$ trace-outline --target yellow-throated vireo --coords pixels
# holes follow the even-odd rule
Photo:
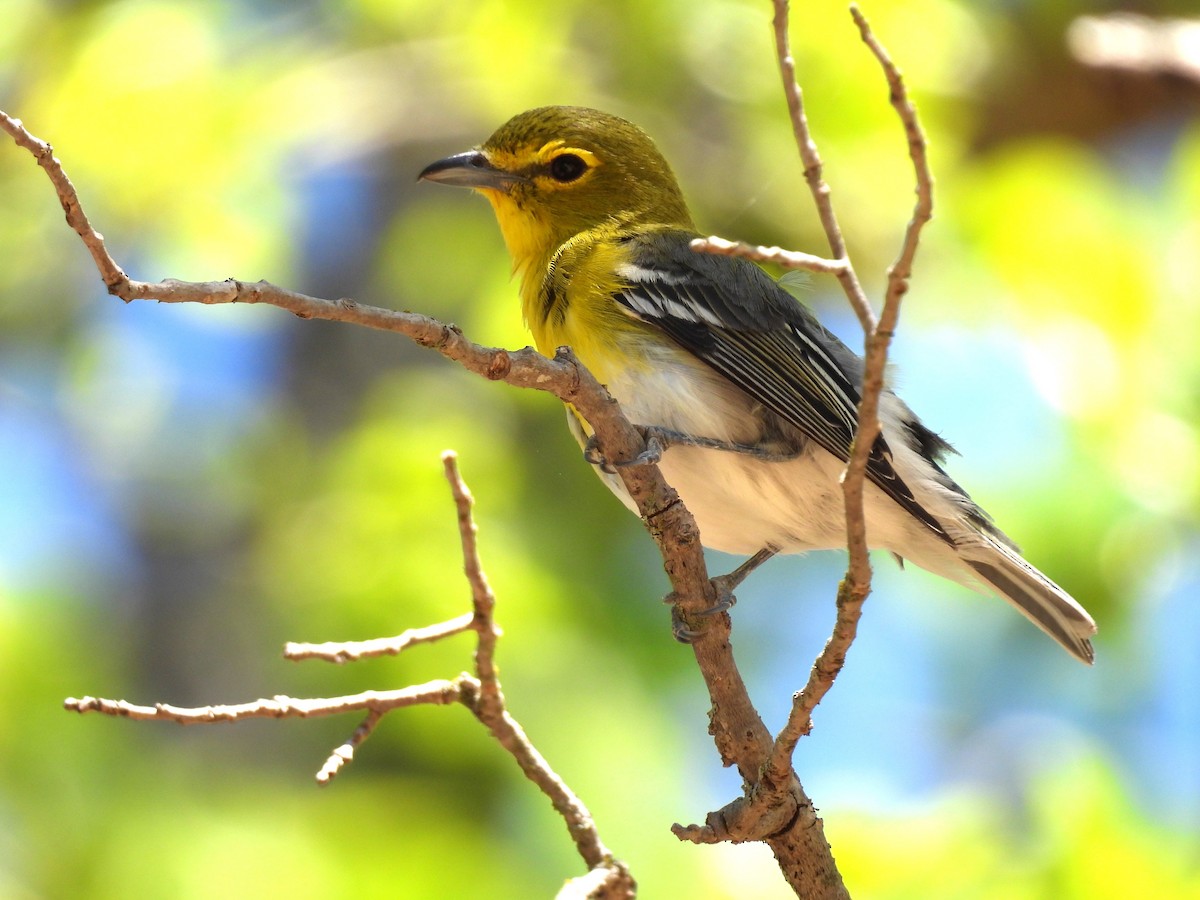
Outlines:
[[[520,281],[524,317],[542,354],[567,344],[619,402],[628,417],[661,440],[661,471],[695,516],[705,546],[733,553],[797,552],[846,546],[845,517],[840,480],[856,428],[863,362],[761,268],[743,259],[705,254],[689,247],[698,234],[668,161],[639,127],[613,115],[581,107],[545,107],[518,114],[478,147],[430,164],[419,178],[474,189],[490,200]],[[1021,557],[1016,547],[940,466],[950,447],[888,389],[880,398],[881,433],[870,456],[864,500],[868,542],[948,579],[1000,595],[1076,657],[1091,663],[1094,621],[1074,599]],[[636,508],[610,467],[597,466],[603,480],[632,510]],[[568,423],[582,444],[588,435],[586,425],[568,408]]]

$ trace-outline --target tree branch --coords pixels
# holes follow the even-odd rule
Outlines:
[[[907,226],[897,260],[889,268],[884,306],[880,319],[867,335],[862,397],[855,440],[843,482],[847,500],[847,519],[852,505],[861,513],[863,487],[870,450],[879,431],[878,408],[890,344],[898,321],[901,301],[906,291],[922,228],[932,215],[932,177],[928,167],[924,134],[899,72],[856,4],[849,8],[862,38],[880,63],[890,88],[890,101],[903,124],[915,173],[917,197],[912,217]],[[806,686],[796,696],[787,724],[778,736],[771,764],[772,772],[787,770],[798,738],[810,732],[812,713],[834,683],[855,636],[862,605],[869,591],[869,565],[865,582],[854,570],[854,544],[860,537],[855,527],[851,535],[851,567],[839,588],[837,599],[837,618],[833,634],[813,666]],[[860,550],[865,566],[867,548],[863,529]]]
[[[830,247],[832,260],[773,247],[757,247],[713,237],[692,242],[693,248],[705,252],[733,255],[836,276],[864,330],[864,372],[855,438],[843,477],[849,565],[837,593],[837,614],[832,634],[813,665],[805,687],[794,695],[790,717],[776,739],[755,800],[766,804],[768,796],[784,790],[793,774],[791,758],[799,738],[811,731],[813,711],[833,685],[855,637],[863,603],[870,591],[871,576],[863,501],[866,469],[872,447],[880,429],[878,410],[890,342],[898,322],[900,303],[907,290],[922,227],[932,216],[932,177],[928,167],[925,136],[900,74],[855,3],[849,10],[862,38],[880,64],[890,89],[890,100],[903,125],[916,179],[916,203],[896,261],[889,267],[883,311],[878,321],[871,309],[847,253],[818,150],[810,130],[789,45],[789,0],[774,0],[773,28],[778,62],[793,131],[807,181]],[[692,827],[693,839],[718,839],[724,824],[719,820],[704,828]],[[830,885],[830,897],[845,894],[839,878]],[[745,814],[736,801],[721,812],[736,816]]]
[[[377,713],[418,705],[444,705],[463,701],[464,685],[457,680],[438,680],[391,691],[369,691],[333,698],[294,698],[283,695],[237,704],[212,705],[190,708],[161,703],[150,706],[133,704],[126,701],[92,697],[66,698],[63,708],[80,713],[97,712],[111,716],[142,720],[168,721],[186,725],[241,721],[254,718],[301,718],[322,717],[364,710]]]
[[[284,658],[293,661],[317,659],[340,664],[381,656],[395,656],[414,645],[434,642],[472,629],[474,622],[474,613],[468,613],[449,621],[419,628],[409,629],[397,636],[363,641],[311,643],[288,642],[284,649]]]
[[[812,713],[833,685],[856,634],[862,606],[870,589],[870,571],[863,513],[863,493],[869,453],[880,430],[878,411],[890,343],[898,321],[901,300],[906,292],[921,230],[932,214],[932,177],[928,167],[924,134],[898,69],[871,30],[868,21],[854,3],[849,9],[864,41],[879,61],[890,89],[890,101],[902,122],[915,172],[917,200],[896,261],[889,267],[884,305],[880,319],[868,330],[859,418],[851,455],[843,477],[851,562],[837,593],[837,616],[833,632],[811,670],[806,686],[796,694],[788,720],[776,740],[769,769],[775,779],[790,770],[792,754],[800,737],[812,731]]]
[[[75,189],[58,159],[54,156],[51,145],[35,137],[26,130],[20,120],[9,116],[0,109],[0,128],[10,135],[17,145],[29,151],[50,179],[65,213],[67,223],[79,236],[90,253],[102,279],[111,292],[114,286],[128,280],[126,274],[116,263],[106,249],[103,236],[93,228],[80,203]]]
[[[91,712],[142,720],[163,720],[186,724],[209,724],[259,718],[303,718],[334,715],[357,710],[369,713],[348,739],[331,753],[315,777],[320,785],[328,784],[353,757],[355,750],[368,739],[387,711],[418,705],[459,703],[468,708],[515,760],[523,772],[548,798],[565,823],[592,879],[568,881],[563,897],[628,898],[635,896],[635,884],[625,864],[616,859],[603,843],[586,806],[554,771],[508,711],[497,676],[494,656],[500,631],[494,620],[495,599],[479,559],[471,494],[459,474],[456,455],[450,450],[441,457],[455,504],[467,580],[472,590],[472,610],[464,627],[461,618],[419,631],[422,641],[399,635],[388,652],[397,653],[417,643],[438,640],[469,630],[476,631],[475,673],[389,691],[370,691],[334,698],[295,699],[282,695],[241,704],[184,708],[162,703],[144,707],[123,701],[89,697],[66,699],[64,707],[80,713]],[[293,655],[291,659],[321,658],[340,663],[370,655],[358,651],[362,645],[377,642],[360,642],[346,650],[333,645],[288,645],[320,648],[320,652]],[[574,893],[571,885],[590,885],[592,893]]]
[[[447,452],[443,457],[444,470],[456,504],[466,577],[471,587],[474,616],[472,627],[478,636],[475,658],[478,691],[471,710],[496,739],[514,758],[528,779],[534,782],[549,798],[568,826],[578,850],[591,870],[614,863],[612,854],[602,843],[587,808],[554,771],[530,741],[517,721],[509,714],[497,674],[494,655],[500,632],[494,621],[495,598],[479,559],[476,537],[477,529],[472,514],[473,498],[458,471],[455,453]],[[629,890],[632,897],[633,880],[621,864]]]
[[[770,247],[753,245],[743,242],[735,242],[716,236],[693,240],[690,245],[693,250],[717,255],[736,256],[756,261],[773,263],[789,269],[799,269],[821,274],[841,275],[845,271],[848,264],[846,260],[832,260],[799,251],[786,250],[777,246]]]
[[[823,178],[823,163],[809,128],[803,104],[803,93],[796,78],[794,58],[791,53],[788,33],[789,25],[789,0],[773,0],[775,12],[773,22],[776,51],[784,92],[798,150],[804,169],[804,174],[829,244],[832,258],[844,266],[836,275],[865,332],[872,331],[876,323],[873,312],[848,256],[845,242],[833,207],[830,188]]]

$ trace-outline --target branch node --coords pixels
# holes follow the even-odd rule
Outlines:
[[[456,336],[461,336],[461,330],[452,323],[434,323],[438,326],[432,334],[421,333],[412,335],[412,339],[419,344],[442,353]]]
[[[771,787],[761,780],[749,797],[739,797],[720,809],[708,814],[704,825],[672,826],[672,831],[680,840],[695,843],[716,843],[725,841],[736,843],[765,840],[787,831],[798,818],[802,803],[790,787],[780,788]],[[794,783],[789,775],[788,781]]]
[[[490,380],[506,380],[510,375],[512,368],[512,362],[510,354],[506,350],[499,349],[494,352],[485,372],[485,376]]]

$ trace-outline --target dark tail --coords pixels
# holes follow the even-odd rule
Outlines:
[[[963,552],[964,561],[981,581],[1010,603],[1075,657],[1088,664],[1094,662],[1094,651],[1089,638],[1097,632],[1094,620],[1071,596],[1009,548],[989,542],[984,549],[989,551],[986,559],[970,558],[968,550]]]

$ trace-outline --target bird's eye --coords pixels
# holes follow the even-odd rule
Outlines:
[[[583,175],[587,168],[586,162],[576,154],[565,153],[557,156],[550,162],[549,173],[555,180],[561,183],[568,183],[576,180]]]

